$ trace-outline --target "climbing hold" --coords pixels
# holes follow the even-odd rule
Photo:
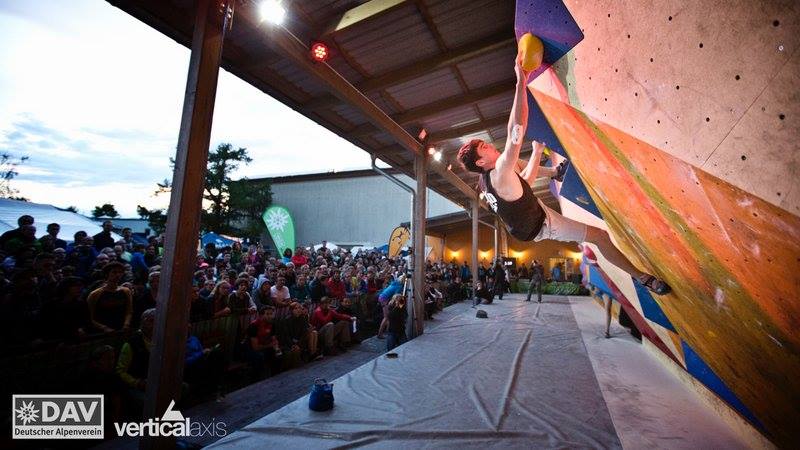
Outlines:
[[[543,59],[543,54],[544,50],[543,45],[540,39],[530,33],[526,33],[519,39],[518,46],[518,50],[521,55],[521,62],[522,68],[526,71],[533,71],[540,67]]]

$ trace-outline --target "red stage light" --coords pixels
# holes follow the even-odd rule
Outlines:
[[[330,54],[329,50],[326,44],[319,42],[315,42],[311,47],[311,56],[314,60],[319,62],[323,62],[327,60]]]

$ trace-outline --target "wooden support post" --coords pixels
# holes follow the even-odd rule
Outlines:
[[[189,314],[189,304],[198,243],[202,200],[219,69],[226,26],[232,12],[232,0],[197,0],[191,54],[172,184],[172,189],[167,221],[164,258],[161,270],[161,282],[158,291],[154,333],[147,378],[144,419],[161,417],[171,402],[178,399],[181,389]],[[174,448],[174,438],[143,438],[140,442],[141,449],[159,449]]]
[[[426,288],[425,283],[425,246],[427,202],[427,179],[428,157],[426,152],[415,154],[414,165],[415,177],[417,182],[413,220],[413,266],[414,314],[415,318],[413,331],[415,337],[423,334],[424,312],[424,304]]]
[[[474,199],[471,203],[472,213],[471,230],[472,232],[471,259],[472,286],[473,290],[473,299],[475,299],[476,286],[478,279],[478,247],[479,233],[478,235],[479,217],[480,209],[478,200]]]

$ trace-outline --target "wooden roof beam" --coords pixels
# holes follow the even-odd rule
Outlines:
[[[371,0],[346,11],[331,21],[325,28],[320,38],[331,35],[385,13],[390,11],[405,3],[405,0]]]
[[[452,50],[390,71],[386,74],[364,80],[356,84],[359,90],[365,93],[386,88],[424,75],[451,65],[459,63],[482,55],[508,45],[515,44],[514,35],[508,29],[500,33],[480,39]],[[305,106],[310,109],[323,108],[330,108],[338,103],[336,97],[327,95],[310,100]]]

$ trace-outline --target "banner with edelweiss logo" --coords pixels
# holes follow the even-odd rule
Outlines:
[[[287,248],[294,252],[295,248],[295,232],[293,220],[289,212],[285,207],[275,205],[270,207],[262,214],[262,218],[265,223],[279,255],[283,255],[283,253]]]

